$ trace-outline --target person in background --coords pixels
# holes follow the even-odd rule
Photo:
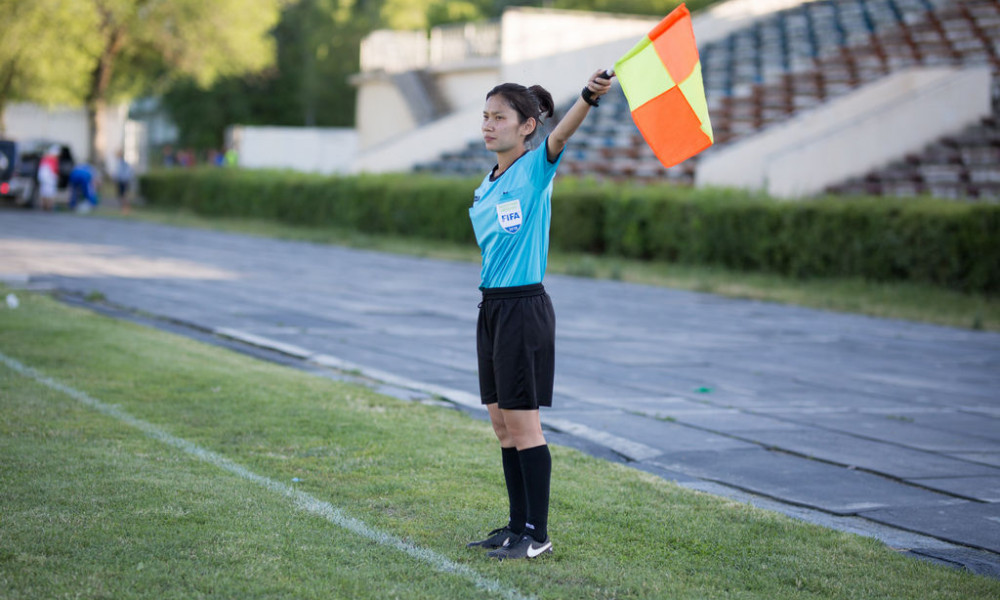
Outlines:
[[[118,199],[122,212],[127,215],[130,211],[129,196],[130,187],[133,177],[133,170],[131,166],[125,158],[123,150],[118,152],[114,173],[114,177],[117,189]]]
[[[174,150],[172,145],[166,144],[163,148],[162,152],[162,156],[163,166],[166,168],[171,168],[177,166],[177,156]]]
[[[39,197],[42,211],[46,211],[53,210],[55,198],[58,190],[59,166],[58,164],[59,146],[50,146],[40,159],[37,176]]]
[[[230,146],[225,150],[223,158],[223,165],[226,167],[237,167],[239,163],[238,152],[234,147]]]
[[[87,213],[98,204],[98,197],[96,192],[96,188],[98,184],[98,177],[94,169],[89,164],[81,163],[72,170],[69,180],[70,194],[69,207],[83,213]],[[81,195],[86,202],[77,207],[77,202]]]

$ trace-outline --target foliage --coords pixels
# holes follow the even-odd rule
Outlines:
[[[219,147],[225,127],[234,124],[259,124],[293,126],[349,127],[354,124],[356,92],[349,79],[359,71],[360,44],[363,37],[376,28],[423,28],[433,24],[480,19],[495,9],[494,5],[485,1],[456,3],[438,0],[428,3],[409,0],[381,0],[377,2],[355,2],[351,0],[299,0],[285,5],[271,34],[276,48],[276,63],[273,69],[220,79],[207,88],[190,79],[179,81],[164,94],[163,103],[180,130],[180,145],[202,148]]]
[[[516,3],[511,0],[380,0],[359,3],[354,0],[296,0],[285,4],[272,35],[276,48],[276,68],[220,79],[208,88],[191,80],[180,80],[164,95],[164,105],[180,129],[181,145],[203,149],[220,147],[225,127],[235,124],[342,127],[353,126],[355,117],[355,89],[348,79],[359,71],[359,49],[362,38],[376,28],[422,29],[445,24],[498,18],[508,5],[550,5],[539,1]],[[557,0],[551,7],[557,8],[657,15],[664,15],[679,4],[678,0]],[[693,0],[687,4],[692,10],[710,4],[715,0]]]
[[[427,215],[451,215],[465,213],[471,188],[466,180],[446,180],[406,175],[346,177],[323,177],[289,172],[255,171],[204,168],[195,170],[168,170],[155,172],[143,177],[142,189],[147,198],[154,203],[186,208],[203,215],[258,217],[299,225],[334,224],[355,228],[366,233],[390,233],[435,239],[474,242],[468,222],[453,218],[427,218]],[[404,206],[398,202],[399,197],[409,198]]]
[[[869,198],[782,202],[744,192],[718,189],[695,190],[666,185],[638,187],[599,185],[589,181],[559,180],[553,203],[552,248],[693,265],[714,265],[745,271],[774,273],[799,278],[856,276],[876,281],[924,282],[967,292],[999,292],[1000,286],[1000,206],[960,204],[946,201]],[[142,177],[142,192],[152,204],[186,208],[203,215],[267,218],[293,224],[334,225],[370,232],[473,243],[467,212],[475,180],[398,175],[386,176],[332,177],[280,172],[205,169],[192,171],[158,171]]]
[[[204,149],[221,147],[224,128],[234,124],[250,124],[320,126],[351,126],[354,120],[355,92],[347,78],[358,71],[360,41],[373,22],[368,7],[345,0],[302,0],[284,5],[279,20],[270,33],[275,49],[275,64],[270,68],[241,75],[222,77],[211,86],[202,86],[192,77],[181,78],[163,95],[163,104],[180,130],[180,145]]]
[[[225,77],[213,84],[209,95],[192,78],[183,78],[175,82],[161,100],[180,132],[178,143],[183,147],[203,149],[221,149],[223,145],[223,135],[226,127],[234,123],[250,124],[255,123],[283,124],[281,119],[275,119],[274,114],[281,114],[291,99],[287,93],[281,93],[280,87],[273,93],[266,93],[276,87],[271,83],[275,78],[274,71],[269,70],[264,73],[239,77]]]
[[[58,104],[77,104],[83,101],[89,81],[89,57],[96,52],[97,40],[90,34],[96,25],[95,14],[80,2],[65,3],[60,0],[0,0],[0,21],[3,25],[3,33],[0,37],[0,127],[5,106],[10,102],[19,101],[33,102],[47,106]]]
[[[182,74],[205,86],[220,77],[261,69],[272,60],[270,41],[266,34],[276,21],[278,0],[171,0],[163,3],[143,0],[31,0],[0,0],[0,17],[5,33],[0,39],[0,110],[9,98],[53,102],[85,103],[90,117],[90,152],[93,159],[100,162],[103,127],[100,111],[111,99],[126,99]]]
[[[92,114],[92,150],[96,149],[98,132],[97,109],[111,101],[129,99],[145,93],[167,93],[163,102],[180,127],[183,145],[201,148],[219,148],[225,127],[235,123],[320,126],[350,126],[354,123],[355,93],[348,77],[357,72],[360,40],[376,28],[420,29],[442,24],[497,18],[514,0],[217,0],[171,0],[151,3],[144,0],[0,0],[0,22],[5,26],[0,41],[0,119],[6,102],[21,100],[47,104],[87,104]],[[552,4],[534,0],[526,5],[639,14],[664,14],[677,5],[677,0],[557,0]],[[715,0],[690,0],[688,5],[693,11]]]
[[[138,92],[161,86],[179,76],[190,77],[204,87],[219,78],[258,70],[272,63],[273,52],[271,39],[266,35],[276,22],[278,0],[215,0],[209,3],[198,0],[171,0],[167,2],[147,2],[143,0],[75,0],[85,5],[96,15],[98,25],[94,34],[100,41],[99,51],[92,58],[92,69],[96,72],[103,60],[111,60],[107,94],[131,96]]]
[[[552,8],[606,12],[613,13],[650,15],[655,16],[664,16],[683,2],[691,12],[693,12],[716,2],[718,0],[554,0]]]

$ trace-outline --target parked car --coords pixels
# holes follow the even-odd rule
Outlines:
[[[37,174],[41,158],[48,148],[58,147],[58,189],[62,192],[67,188],[70,174],[75,165],[71,149],[64,144],[48,140],[32,140],[21,142],[10,140],[0,140],[0,197],[9,200],[13,200],[15,204],[31,208],[38,201],[38,185]]]
[[[17,163],[17,144],[10,140],[0,140],[0,197],[7,198],[12,196],[12,187],[11,183],[15,174]]]

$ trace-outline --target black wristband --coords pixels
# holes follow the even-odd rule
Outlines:
[[[591,106],[595,107],[599,106],[599,97],[594,95],[588,87],[584,87],[581,93],[581,97],[583,98],[585,102]]]

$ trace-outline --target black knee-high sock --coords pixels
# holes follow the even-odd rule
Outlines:
[[[531,534],[534,539],[540,542],[545,540],[547,536],[547,522],[549,501],[551,470],[551,457],[547,444],[523,450],[518,452],[527,498],[527,515],[526,532]]]
[[[519,458],[519,454],[516,448],[502,448],[502,461],[505,480],[509,499],[510,513],[508,528],[520,535],[524,529],[527,517],[527,502],[521,464]]]

